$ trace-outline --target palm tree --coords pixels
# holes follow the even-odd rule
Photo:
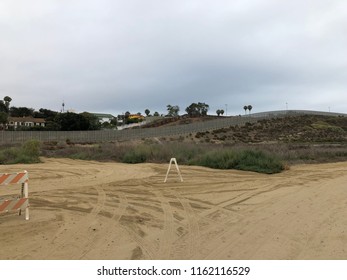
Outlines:
[[[221,113],[221,112],[220,108],[219,110],[218,108],[216,112],[219,117]]]
[[[247,112],[248,106],[246,104],[243,108],[245,111],[245,116],[246,114],[246,110]]]
[[[222,115],[224,114],[224,110],[222,108],[220,111],[221,116]]]
[[[252,109],[252,105],[248,105],[247,108],[249,110],[249,114],[250,114]]]
[[[146,116],[149,116],[150,112],[149,108],[148,110],[147,108],[145,111]]]

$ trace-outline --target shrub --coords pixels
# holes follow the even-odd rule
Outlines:
[[[209,152],[203,155],[196,161],[193,160],[191,163],[207,167],[219,169],[236,169],[241,170],[258,172],[262,173],[271,174],[281,172],[284,168],[284,164],[282,163],[276,158],[265,153],[261,151],[246,150],[238,151],[233,151],[229,149],[227,150],[221,150]]]
[[[203,154],[196,160],[192,160],[190,164],[203,166],[218,169],[230,169],[234,167],[233,161],[234,157],[234,153],[230,150],[217,150],[215,151],[208,152],[204,154]]]
[[[38,159],[38,158],[40,154],[40,142],[36,140],[30,140],[26,142],[22,145],[21,151],[22,153],[33,158]]]
[[[269,174],[278,173],[284,170],[284,164],[279,161],[276,157],[268,155],[262,151],[245,150],[240,153],[236,155],[235,160],[234,158],[235,169],[252,171]]]
[[[3,164],[7,164],[28,163],[36,163],[40,162],[39,155],[40,157],[40,143],[36,140],[30,140],[26,142],[20,147],[16,147],[8,148],[4,150],[0,151],[0,163]]]
[[[140,145],[142,146],[137,146],[125,153],[122,159],[122,162],[125,163],[131,163],[133,164],[138,163],[142,163],[146,162],[147,159],[150,154],[150,150],[148,146]]]
[[[3,164],[8,164],[14,162],[16,158],[17,158],[19,153],[18,148],[7,148],[7,149],[0,151],[0,163]]]
[[[326,130],[334,132],[338,132],[343,133],[344,131],[341,127],[329,124],[329,123],[322,121],[318,121],[314,123],[313,122],[312,127],[315,129],[322,130]]]

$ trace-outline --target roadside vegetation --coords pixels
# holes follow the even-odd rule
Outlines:
[[[40,156],[49,157],[58,157],[85,160],[108,161],[122,162],[131,164],[142,163],[168,163],[171,157],[175,157],[180,165],[193,165],[202,166],[219,169],[232,169],[252,171],[269,174],[281,172],[293,164],[333,162],[347,160],[347,144],[335,144],[323,143],[314,145],[306,143],[249,144],[240,143],[236,144],[219,145],[207,143],[197,145],[194,143],[181,143],[176,141],[159,143],[153,140],[148,140],[130,143],[117,143],[77,144],[70,141],[64,143],[52,142],[40,144],[38,141],[32,140],[20,146],[4,146],[0,147],[0,164],[31,163],[35,163],[40,162]]]
[[[133,164],[149,162],[154,163],[168,163],[171,157],[175,157],[180,164],[203,166],[218,169],[235,169],[252,171],[269,174],[281,172],[286,166],[280,159],[268,152],[257,149],[251,149],[244,147],[225,147],[213,145],[197,145],[190,143],[157,143],[148,140],[142,143],[124,144],[109,143],[86,145],[66,145],[62,146],[56,145],[45,145],[43,148],[43,155],[50,157],[68,157],[74,159],[108,161],[113,161]]]
[[[343,161],[347,160],[347,144],[342,144],[322,143],[313,145],[308,143],[246,144],[242,143],[217,145],[209,143],[203,143],[199,144],[174,141],[170,141],[158,143],[156,140],[146,140],[129,143],[111,143],[85,144],[47,143],[42,146],[42,155],[48,157],[65,157],[75,159],[105,161],[112,161],[135,164],[148,162],[157,163],[168,163],[171,157],[175,157],[180,164],[185,165],[195,165],[221,169],[234,169],[254,171],[268,174],[280,172],[285,169],[294,164],[332,162]]]
[[[242,150],[236,150],[228,148],[230,149],[217,150],[205,153],[200,156],[191,163],[196,164],[194,165],[204,166],[217,169],[234,169],[248,171],[252,171],[256,172],[269,174],[278,173],[285,169],[285,166],[282,161],[278,159],[275,155],[259,150],[252,150],[248,149]]]
[[[40,144],[37,140],[31,140],[27,142],[20,146],[8,147],[10,146],[5,146],[0,149],[0,164],[9,164],[26,163],[30,164],[31,163],[39,163],[40,161]]]
[[[22,146],[7,146],[0,148],[0,163],[4,164],[13,163],[30,163],[39,161],[39,155],[46,157],[62,157],[85,160],[112,161],[132,164],[141,163],[168,163],[171,157],[175,157],[181,165],[195,165],[221,169],[233,169],[253,171],[270,174],[280,172],[293,164],[347,161],[347,117],[305,116],[289,117],[263,120],[256,123],[248,123],[243,126],[238,126],[197,133],[181,136],[109,143],[74,143],[68,139],[64,142],[48,142],[40,144],[34,141],[30,141]]]

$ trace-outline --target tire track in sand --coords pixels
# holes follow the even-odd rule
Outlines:
[[[83,252],[79,258],[83,259],[87,256],[89,252],[96,248],[102,248],[106,244],[110,244],[117,240],[117,235],[121,232],[120,225],[120,219],[125,213],[128,206],[128,202],[126,196],[120,192],[118,195],[119,200],[118,207],[110,207],[113,209],[112,216],[107,218],[107,222],[103,222],[99,230],[100,232],[97,240],[93,240],[93,241],[87,249],[84,249]],[[99,238],[101,234],[102,238]],[[118,225],[118,230],[117,228]]]
[[[149,259],[155,259],[157,249],[150,241],[145,238],[145,232],[140,232],[136,228],[137,221],[134,217],[129,221],[126,220],[126,218],[122,219],[122,216],[117,217],[117,218],[120,226],[128,233],[130,239],[136,243],[137,247],[136,249],[140,249],[140,253],[137,252],[138,257]],[[139,186],[133,182],[129,183],[130,182],[126,181],[119,185],[124,188],[126,193],[136,194],[136,190],[132,189],[130,193],[127,187],[131,186],[136,187]],[[130,211],[130,203],[128,198],[124,194],[120,194],[120,196],[127,200],[127,206],[124,212]],[[145,186],[141,180],[138,181],[141,187]],[[141,193],[141,191],[138,192]]]
[[[198,220],[190,203],[187,198],[182,197],[178,192],[177,195],[177,199],[181,204],[184,210],[185,215],[187,219],[188,235],[188,242],[187,240],[189,251],[189,257],[194,255],[196,253],[200,239],[200,231],[198,223]]]
[[[164,194],[160,194],[157,192],[155,192],[157,196],[160,200],[161,206],[164,212],[164,227],[160,240],[159,255],[161,259],[169,259],[171,254],[175,235],[174,232],[174,219],[171,207],[168,199],[165,199],[165,195]]]
[[[93,237],[91,235],[86,239],[81,242],[80,239],[85,236],[82,231],[87,231],[89,227],[93,225],[97,220],[95,219],[104,206],[106,199],[106,192],[99,186],[97,185],[92,187],[97,191],[97,200],[91,212],[77,222],[69,222],[68,224],[64,224],[63,228],[56,233],[52,239],[50,243],[54,245],[54,248],[49,251],[44,259],[51,259],[60,258],[60,252],[64,255],[63,259],[79,259],[81,256],[80,252],[82,247],[85,252],[91,246]],[[67,251],[66,248],[71,248]],[[66,256],[66,251],[68,253]]]
[[[164,229],[160,239],[160,247],[158,251],[159,257],[161,259],[169,259],[173,256],[176,256],[175,251],[179,251],[183,250],[185,251],[180,253],[187,259],[187,254],[190,256],[194,255],[199,246],[200,232],[198,222],[198,218],[188,199],[182,196],[178,191],[174,191],[167,187],[163,188],[147,181],[145,185],[151,188],[160,202],[164,213]],[[185,236],[176,237],[175,226],[176,221],[174,217],[173,210],[169,202],[180,202],[183,208],[184,215],[186,218],[187,235]],[[170,196],[170,199],[165,198]],[[188,247],[188,253],[186,251]]]
[[[147,180],[143,182],[144,186],[151,189],[152,193],[154,193],[160,204],[164,214],[163,221],[163,228],[162,233],[159,240],[159,248],[157,251],[157,255],[159,255],[161,259],[169,259],[171,254],[175,235],[174,230],[174,223],[175,221],[170,204],[170,200],[166,198],[166,190],[156,188],[152,183]]]

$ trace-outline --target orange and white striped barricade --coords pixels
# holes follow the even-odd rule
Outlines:
[[[25,219],[29,221],[29,209],[28,186],[29,176],[27,170],[22,172],[14,173],[0,173],[0,186],[17,184],[21,184],[21,193],[19,197],[12,199],[0,200],[0,213],[5,212],[15,211],[19,211],[19,215],[21,215],[22,210],[25,210]]]

